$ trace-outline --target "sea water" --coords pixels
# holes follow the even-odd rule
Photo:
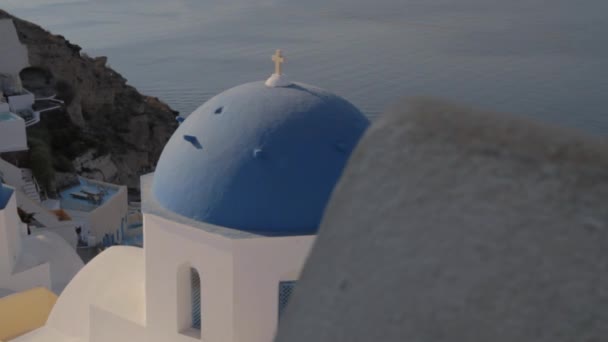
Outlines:
[[[282,48],[288,59],[283,69],[292,80],[317,85],[344,96],[372,118],[378,117],[389,106],[400,98],[418,96],[432,96],[476,107],[525,116],[586,130],[599,135],[608,135],[608,110],[605,102],[608,91],[608,21],[604,19],[608,10],[608,0],[589,0],[578,2],[567,0],[537,1],[469,0],[170,0],[0,0],[0,7],[66,37],[92,56],[105,55],[109,57],[109,64],[143,93],[158,97],[180,112],[187,114],[214,95],[228,88],[245,82],[266,79],[273,71],[271,56],[277,48]]]

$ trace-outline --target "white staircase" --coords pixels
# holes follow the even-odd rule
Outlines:
[[[36,111],[28,111],[29,115],[21,113],[17,115],[21,116],[24,120],[25,122],[25,126],[28,127],[32,126],[40,122],[41,118],[40,113],[42,112]]]
[[[40,189],[32,173],[31,169],[20,168],[0,158],[0,173],[2,173],[4,182],[20,191],[33,201],[37,203],[41,203]]]
[[[41,199],[38,185],[36,181],[33,176],[32,171],[29,169],[22,168],[21,170],[23,183],[21,189],[24,194],[32,200],[38,203],[41,203]]]

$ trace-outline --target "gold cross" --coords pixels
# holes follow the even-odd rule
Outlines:
[[[282,51],[279,49],[277,49],[275,55],[272,56],[272,59],[275,63],[275,74],[280,75],[282,75],[282,65],[285,61],[285,57],[282,55]]]

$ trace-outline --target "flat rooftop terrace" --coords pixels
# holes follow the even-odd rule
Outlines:
[[[60,191],[60,203],[62,209],[73,210],[77,211],[90,212],[105,204],[118,192],[119,188],[114,186],[97,184],[83,179],[79,179],[79,183]]]

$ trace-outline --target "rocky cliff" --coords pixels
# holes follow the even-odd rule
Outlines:
[[[26,88],[55,94],[65,102],[65,108],[57,111],[44,113],[40,124],[28,129],[28,135],[32,140],[29,145],[46,144],[50,152],[54,174],[51,190],[60,186],[63,179],[70,175],[79,174],[88,177],[127,185],[131,188],[139,188],[139,174],[153,169],[166,142],[177,127],[175,119],[177,113],[158,99],[143,95],[127,83],[126,79],[108,66],[106,57],[92,58],[82,52],[79,46],[71,43],[62,36],[55,35],[34,24],[17,18],[0,9],[0,18],[12,18],[17,29],[20,41],[28,47],[30,68],[23,70],[20,76]]]

